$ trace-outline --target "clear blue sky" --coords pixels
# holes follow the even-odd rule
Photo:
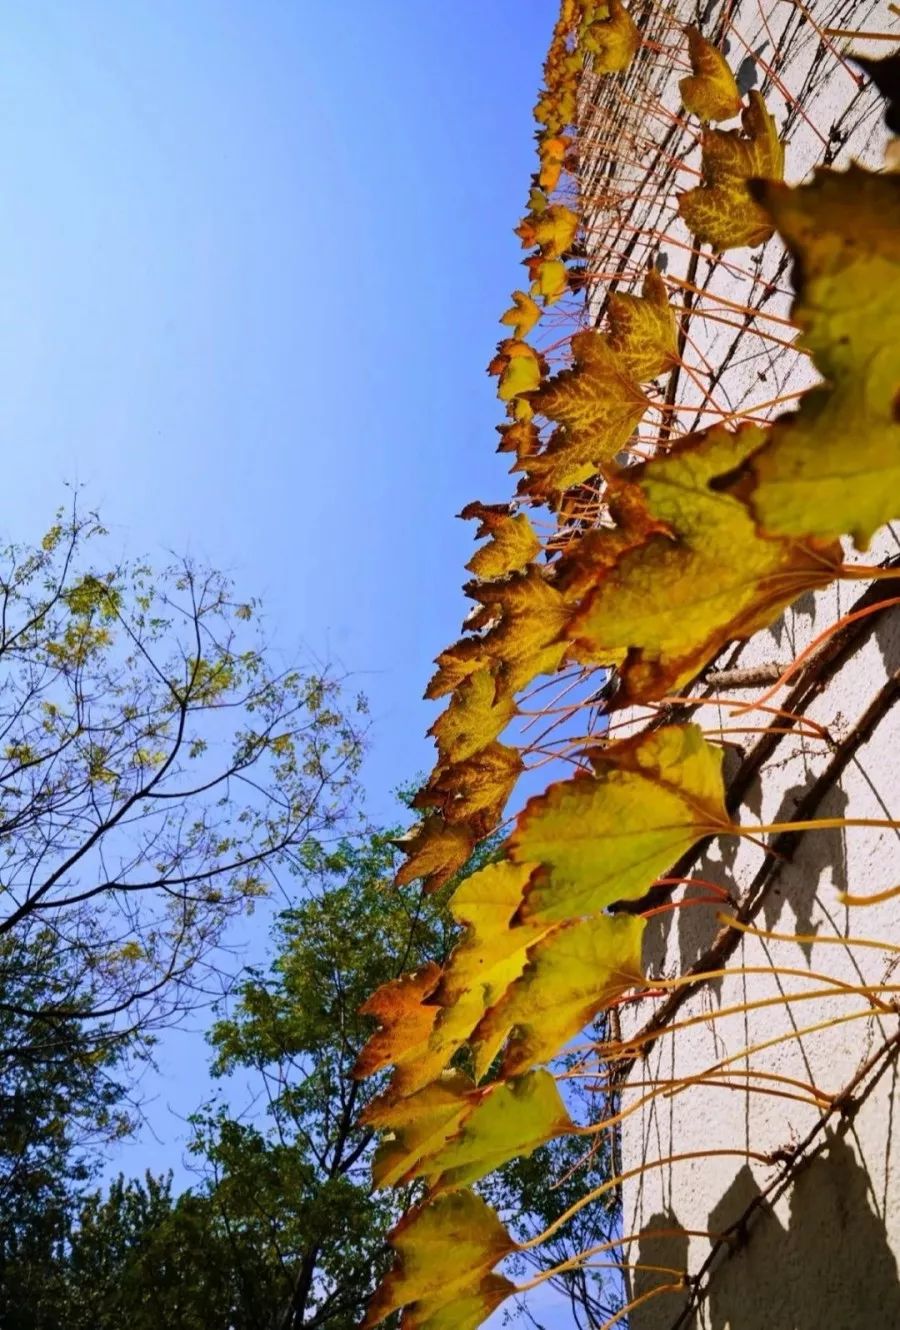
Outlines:
[[[64,482],[80,481],[125,550],[162,559],[167,549],[186,550],[232,571],[247,594],[262,594],[277,644],[341,659],[371,696],[375,725],[366,782],[374,816],[392,809],[390,790],[430,764],[424,732],[434,710],[420,700],[434,654],[457,635],[464,604],[459,590],[474,531],[452,517],[468,499],[505,497],[507,462],[494,456],[499,407],[484,369],[500,330],[496,321],[522,275],[515,226],[534,163],[531,113],[556,0],[8,0],[0,13],[0,194],[0,445],[4,462],[4,526],[16,538],[36,539],[65,495]],[[166,1109],[189,1112],[203,1089],[197,1036],[164,1043],[152,1117],[160,1143],[145,1135],[121,1153],[125,1169],[175,1164],[184,1132]]]

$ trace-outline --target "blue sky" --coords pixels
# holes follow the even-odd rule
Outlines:
[[[373,816],[393,812],[392,789],[429,765],[431,707],[420,700],[434,654],[457,635],[464,604],[459,589],[474,530],[452,516],[471,498],[499,499],[507,493],[506,462],[494,455],[499,408],[485,369],[511,289],[520,283],[521,248],[513,232],[534,162],[531,111],[556,7],[551,0],[175,0],[11,0],[0,14],[0,148],[3,184],[0,229],[0,440],[4,461],[6,533],[36,540],[73,481],[101,512],[123,551],[163,560],[167,550],[188,551],[232,572],[245,593],[264,597],[271,636],[283,650],[338,658],[370,695],[375,728],[366,781]],[[190,1112],[203,1090],[195,1035],[164,1042],[160,1077],[147,1085],[153,1129],[120,1151],[116,1162],[131,1170],[175,1164],[185,1130],[167,1111]]]

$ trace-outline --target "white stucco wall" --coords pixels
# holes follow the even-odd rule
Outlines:
[[[624,1170],[645,1169],[622,1189],[631,1295],[642,1300],[631,1315],[632,1330],[669,1330],[689,1324],[717,1330],[870,1330],[900,1326],[900,1184],[898,1064],[890,1058],[864,1072],[882,1042],[898,1033],[898,1017],[837,984],[900,984],[900,899],[856,910],[840,904],[837,891],[872,892],[900,883],[900,841],[896,832],[855,829],[798,835],[776,861],[751,842],[715,841],[690,868],[693,875],[724,887],[738,901],[758,903],[755,927],[815,941],[745,939],[726,960],[727,974],[692,995],[627,1080],[622,1148]],[[674,213],[674,188],[689,188],[699,156],[695,132],[674,124],[680,74],[662,54],[646,50],[626,76],[597,85],[580,170],[593,229],[591,267],[603,279],[621,270],[625,287],[633,290],[640,267],[661,253],[674,299],[683,298],[687,276],[700,290],[684,355],[696,374],[681,374],[677,397],[681,428],[703,426],[723,417],[704,407],[701,386],[726,362],[711,395],[719,409],[766,419],[791,406],[769,403],[808,385],[815,377],[808,361],[791,350],[789,267],[777,238],[760,251],[736,250],[717,263],[703,257],[689,274],[689,237]],[[826,733],[794,723],[782,734],[727,733],[731,727],[772,724],[771,713],[733,717],[723,703],[704,705],[694,718],[730,742],[727,770],[732,779],[762,741],[767,749],[736,814],[743,823],[781,821],[796,815],[900,818],[900,619],[895,607],[859,621],[833,661],[821,656],[770,701],[801,712]],[[662,48],[678,40],[672,20],[701,22],[709,36],[725,21],[731,63],[762,90],[787,142],[787,180],[797,183],[817,162],[882,164],[881,102],[843,58],[849,41],[822,38],[815,26],[900,33],[900,20],[885,1],[770,0],[630,6]],[[716,669],[784,665],[866,595],[866,583],[847,581],[804,599],[772,629],[727,652]],[[704,904],[658,914],[648,923],[645,963],[649,974],[668,978],[713,963],[721,924],[713,907]],[[834,1112],[801,1155],[805,1161],[782,1190],[778,1179],[799,1157],[792,1154],[836,1096],[861,1075],[848,1113]],[[630,1037],[660,1010],[665,997],[649,997],[626,1012],[622,1032]],[[864,558],[869,564],[900,556],[900,530],[882,532]],[[748,325],[723,302],[760,305],[762,316]],[[707,1076],[670,1097],[658,1092],[664,1080]],[[760,695],[757,687],[724,694],[734,704]],[[749,1012],[719,1014],[748,1000],[769,1003]],[[891,47],[856,42],[854,48],[883,56]],[[703,887],[676,889],[674,900],[705,894]],[[759,337],[757,327],[783,339],[785,346]],[[874,946],[848,945],[849,937],[874,940]]]

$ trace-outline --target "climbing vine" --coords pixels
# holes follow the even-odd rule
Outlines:
[[[880,526],[900,516],[900,177],[854,165],[842,172],[819,166],[803,184],[785,185],[785,140],[761,91],[741,88],[723,45],[697,26],[638,22],[621,0],[563,0],[537,105],[537,166],[520,226],[528,279],[500,320],[507,332],[489,366],[505,409],[498,449],[511,456],[516,492],[506,503],[471,502],[461,516],[479,523],[465,591],[472,603],[462,638],[441,652],[426,696],[449,699],[432,727],[437,765],[415,801],[424,818],[408,840],[398,883],[437,891],[467,862],[475,846],[502,826],[516,785],[528,795],[496,859],[465,880],[450,901],[461,938],[443,968],[435,964],[379,988],[364,1008],[378,1025],[356,1068],[360,1077],[393,1067],[388,1088],[366,1110],[366,1121],[383,1134],[374,1169],[377,1186],[413,1185],[419,1198],[391,1235],[398,1261],[372,1300],[368,1327],[403,1307],[406,1330],[472,1330],[518,1288],[496,1267],[521,1248],[477,1190],[478,1180],[513,1157],[567,1133],[591,1141],[618,1128],[621,1113],[585,1125],[572,1119],[557,1058],[603,1012],[620,1011],[651,990],[661,1002],[645,1027],[601,1046],[587,1044],[581,1072],[616,1085],[753,926],[758,891],[737,908],[711,883],[704,901],[726,915],[707,966],[652,984],[641,970],[645,923],[689,877],[698,849],[712,838],[764,838],[774,856],[783,837],[821,828],[894,823],[795,816],[788,824],[739,822],[740,795],[761,765],[752,761],[726,786],[723,734],[706,733],[690,716],[724,649],[774,623],[799,597],[843,579],[872,584],[858,617],[891,601],[892,568],[870,568],[846,555],[846,537],[862,552]],[[819,379],[802,392],[733,409],[716,408],[713,389],[725,368],[691,358],[691,316],[698,308],[697,259],[726,263],[775,236],[793,262],[791,320],[773,317],[765,334],[787,354],[809,356]],[[597,269],[598,233],[614,224],[627,236],[629,211],[620,205],[642,186],[595,176],[604,157],[603,82],[623,98],[637,96],[630,71],[641,62],[647,86],[656,67],[681,69],[679,108],[657,101],[660,121],[692,136],[697,165],[677,160],[664,201],[687,262],[669,274],[659,243],[636,226],[612,271]],[[804,664],[799,658],[741,711],[753,731],[799,724],[795,691],[768,705]],[[723,298],[705,303],[703,315],[741,330],[761,312]],[[900,984],[855,986],[866,1010],[893,1010]],[[815,644],[826,667],[845,648],[854,624],[849,618]],[[804,973],[806,988],[783,999],[797,1004],[838,990],[829,976]],[[703,370],[705,389],[697,402],[678,396]],[[586,1206],[620,1181],[612,1179],[576,1205]],[[742,1148],[731,1153],[766,1162],[765,1154]],[[657,159],[671,151],[662,133]]]

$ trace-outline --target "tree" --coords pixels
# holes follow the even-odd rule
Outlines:
[[[308,837],[326,838],[341,828],[360,757],[361,699],[345,708],[337,679],[326,669],[275,668],[256,622],[258,605],[237,600],[228,577],[184,559],[156,573],[144,562],[100,561],[106,534],[96,517],[75,508],[59,517],[36,549],[9,545],[0,555],[0,945],[19,977],[11,989],[0,973],[0,1018],[19,1020],[19,1037],[0,1051],[0,1077],[40,1057],[47,1033],[74,1022],[104,1050],[112,1039],[139,1041],[213,991],[226,926],[295,866]],[[23,967],[52,944],[55,969],[52,982],[29,986]]]

